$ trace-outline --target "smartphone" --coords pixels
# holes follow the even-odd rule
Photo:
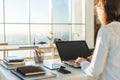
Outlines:
[[[72,72],[61,67],[57,70],[57,71],[64,74],[68,74]]]

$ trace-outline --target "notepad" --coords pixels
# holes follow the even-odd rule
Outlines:
[[[28,66],[24,66],[16,68],[16,72],[17,71],[23,75],[26,76],[30,76],[34,75],[45,74],[45,71],[40,67],[30,65]]]

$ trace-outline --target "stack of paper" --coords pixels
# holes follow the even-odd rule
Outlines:
[[[3,61],[2,63],[1,61],[1,65],[6,68],[9,69],[13,69],[18,67],[26,65],[25,64],[24,59],[20,57],[14,56],[7,56],[9,57],[5,57]]]

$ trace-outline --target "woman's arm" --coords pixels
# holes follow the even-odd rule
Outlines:
[[[80,62],[81,68],[85,73],[91,76],[96,77],[97,77],[103,72],[107,58],[108,54],[109,46],[110,39],[110,35],[108,35],[108,33],[106,29],[101,29],[98,34],[96,45],[95,50],[93,54],[92,60],[91,63],[85,60],[85,61]]]

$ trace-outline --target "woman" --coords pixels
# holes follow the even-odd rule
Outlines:
[[[97,38],[95,49],[90,63],[88,60],[89,59],[85,59],[81,57],[78,57],[75,62],[77,64],[81,65],[81,69],[88,75],[94,77],[100,78],[102,80],[120,80],[120,0],[99,0],[97,4],[96,5],[96,9],[98,16],[99,21],[100,19],[101,24],[101,28],[100,28],[98,33]],[[89,60],[91,58],[90,56]]]

